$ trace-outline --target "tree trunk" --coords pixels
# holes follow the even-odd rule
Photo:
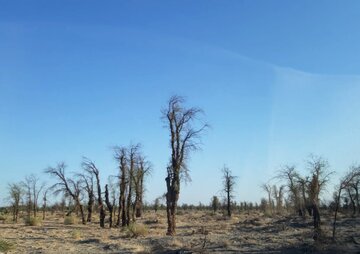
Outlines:
[[[106,183],[105,188],[105,201],[109,211],[109,226],[111,229],[112,225],[112,221],[113,211],[113,207],[110,201],[109,196],[108,186]]]
[[[175,235],[176,233],[176,215],[177,203],[179,196],[179,189],[180,179],[178,175],[172,179],[171,180],[171,176],[166,177],[167,188],[167,192],[166,196],[167,202],[167,220],[168,224],[167,235]]]
[[[84,211],[83,206],[80,201],[80,200],[77,199],[76,201],[78,205],[78,209],[79,208],[82,221],[82,224],[85,225],[86,223],[86,221]]]
[[[321,232],[321,224],[320,213],[317,202],[314,199],[313,204],[313,213],[314,231],[314,240],[318,240],[320,236]]]
[[[230,191],[228,191],[227,194],[227,212],[229,217],[231,217],[231,204],[230,195]]]
[[[336,200],[336,204],[334,216],[333,229],[332,236],[332,240],[335,241],[336,234],[336,230],[337,214],[339,209],[340,203],[341,188],[340,186],[338,193],[337,199]]]
[[[352,205],[353,211],[352,216],[355,216],[356,212],[356,207],[354,199],[352,195],[351,194],[350,188],[347,188],[347,191]]]
[[[87,222],[91,222],[92,220],[92,215],[94,203],[94,197],[93,193],[90,193],[89,196],[87,211],[88,211],[87,218]]]

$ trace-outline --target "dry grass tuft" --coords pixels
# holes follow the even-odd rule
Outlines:
[[[127,228],[128,232],[129,233],[131,237],[135,237],[136,238],[140,236],[146,236],[148,234],[148,230],[146,226],[142,224],[131,223]]]
[[[15,246],[14,244],[4,240],[0,240],[0,253],[7,253],[7,252],[12,250],[16,247]]]
[[[64,220],[64,225],[73,225],[77,223],[77,221],[75,217],[73,216],[66,216]]]
[[[79,230],[73,230],[71,233],[71,238],[77,240],[81,239],[83,236],[82,232]]]
[[[40,226],[42,221],[40,221],[42,220],[36,217],[28,217],[26,218],[25,219],[25,225],[28,226]]]

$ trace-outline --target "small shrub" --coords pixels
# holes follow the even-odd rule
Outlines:
[[[72,230],[71,236],[73,239],[78,240],[78,239],[82,238],[82,232],[78,230],[74,230],[73,232]]]
[[[5,215],[1,214],[0,215],[0,221],[5,222],[7,218]]]
[[[0,253],[6,253],[11,250],[14,249],[15,245],[14,244],[4,240],[0,240]]]
[[[41,220],[39,218],[35,217],[28,217],[26,218],[25,219],[25,225],[28,226],[37,226],[41,225]]]
[[[148,230],[146,226],[142,224],[138,224],[134,223],[128,226],[128,232],[129,232],[131,237],[136,237],[134,238],[141,236],[146,236],[148,234]]]
[[[72,225],[76,224],[76,218],[72,216],[66,216],[64,220],[64,225]]]

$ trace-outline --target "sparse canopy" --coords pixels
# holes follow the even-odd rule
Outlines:
[[[168,229],[167,230],[168,235],[175,235],[176,221],[175,216],[176,214],[177,202],[179,198],[181,177],[189,178],[189,172],[186,163],[187,158],[189,157],[189,153],[200,148],[200,137],[204,130],[207,129],[208,125],[200,121],[199,116],[204,112],[199,108],[194,108],[196,107],[188,108],[184,107],[184,98],[179,96],[172,96],[170,99],[166,108],[162,112],[162,117],[170,134],[170,139],[171,155],[169,164],[167,168],[167,175],[166,179],[167,191],[166,196]]]
[[[223,192],[224,192],[226,197],[226,201],[227,213],[230,218],[232,214],[231,208],[231,204],[232,200],[234,197],[234,193],[236,184],[236,180],[237,176],[232,175],[232,173],[230,169],[228,167],[224,166],[222,169],[223,177]]]

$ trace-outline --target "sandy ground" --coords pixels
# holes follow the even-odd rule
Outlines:
[[[219,213],[215,215],[208,211],[183,211],[178,216],[177,233],[175,237],[166,236],[166,217],[164,211],[160,211],[156,214],[149,210],[137,223],[146,225],[148,231],[147,236],[131,237],[127,231],[116,228],[110,228],[101,229],[98,225],[96,217],[93,223],[86,225],[64,225],[64,219],[59,215],[49,215],[47,220],[43,221],[41,226],[26,226],[22,223],[15,224],[8,222],[0,224],[0,239],[14,243],[15,249],[8,253],[329,253],[360,253],[360,218],[353,218],[340,216],[339,225],[337,231],[338,238],[336,243],[331,242],[331,220],[324,216],[322,227],[325,236],[320,243],[314,243],[311,222],[311,218],[305,220],[293,217],[275,216],[271,218],[266,217],[259,212],[253,214],[243,213],[235,214],[230,220]]]

